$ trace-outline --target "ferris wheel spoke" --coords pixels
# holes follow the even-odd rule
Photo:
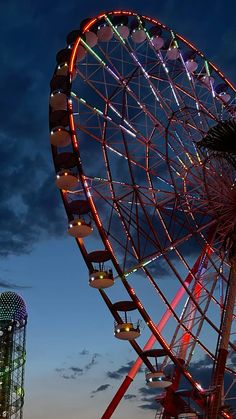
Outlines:
[[[113,138],[122,132],[126,133],[136,138],[138,142],[140,142],[143,146],[143,150],[149,143],[149,148],[156,156],[160,157],[161,160],[165,161],[165,157],[163,152],[156,147],[150,143],[151,138],[144,138],[140,132],[138,132],[136,128],[131,125],[128,121],[119,114],[119,116],[123,119],[125,124],[129,126],[129,129],[113,120],[110,116],[106,115],[100,110],[92,106],[86,101],[82,98],[78,98],[74,93],[73,98],[77,100],[88,110],[91,111],[91,115],[88,111],[87,118],[83,122],[87,126],[93,115],[96,116],[98,121],[101,119],[107,122],[107,124],[111,124],[114,129],[118,129],[110,137],[106,138],[107,147],[108,147],[115,152],[123,156],[123,153],[115,148],[115,145],[112,139]],[[99,137],[94,135],[93,133],[88,131],[83,128],[83,123],[82,125],[77,123],[77,127],[96,140],[101,142],[103,141]],[[78,109],[78,112],[73,113],[75,116],[79,115],[81,119],[83,112]],[[154,134],[155,128],[153,128],[151,136]],[[109,145],[109,139],[111,144],[114,144],[113,147]],[[100,131],[102,127],[98,126],[98,131]],[[124,155],[125,159],[128,156]],[[108,108],[111,108],[110,104]],[[129,131],[131,127],[132,131]]]
[[[160,402],[167,408],[165,404],[175,396],[182,377],[190,383],[191,410],[195,412],[197,404],[201,414],[216,419],[218,412],[227,417],[223,399],[232,400],[236,374],[232,362],[235,350],[236,322],[232,280],[229,274],[232,263],[228,258],[231,252],[235,219],[235,160],[227,150],[227,135],[231,135],[234,124],[228,120],[236,114],[235,88],[225,77],[204,55],[185,39],[154,19],[127,11],[116,11],[102,14],[82,24],[79,32],[73,31],[68,37],[68,46],[57,55],[58,64],[51,82],[50,111],[50,123],[52,150],[57,176],[56,184],[60,190],[69,222],[68,234],[74,235],[89,271],[89,281],[95,281],[97,273],[97,263],[102,270],[99,281],[105,276],[109,285],[115,282],[114,295],[122,290],[127,292],[132,306],[144,320],[153,335],[150,342],[156,346],[155,352],[164,358],[154,368],[143,350],[131,337],[131,345],[146,364],[154,380],[151,385],[155,386],[155,377],[159,377],[158,386],[169,386]],[[214,371],[211,385],[205,393],[195,379],[195,368],[190,371],[197,361]],[[90,286],[98,289],[102,298],[116,321],[123,326],[123,321],[116,308],[125,306],[124,302],[113,303],[101,287],[102,282]],[[93,232],[102,250],[88,253],[86,249],[87,235]],[[163,314],[163,319],[171,318],[168,331],[162,332],[154,322]],[[169,406],[168,416],[178,416],[177,405],[178,395],[175,406]],[[108,259],[113,263],[115,274],[105,266]],[[174,304],[185,293],[185,299],[178,307]],[[217,397],[213,390],[216,384],[222,389]],[[229,384],[224,392],[223,381],[224,373]],[[214,134],[217,138],[217,147],[225,152],[214,149]],[[137,369],[136,364],[131,373],[133,378]],[[181,292],[174,297],[179,285]],[[164,375],[171,371],[171,379]],[[95,262],[101,257],[105,262]]]
[[[116,82],[118,86],[119,86],[126,91],[127,95],[131,97],[135,102],[136,106],[138,105],[138,108],[147,115],[150,120],[150,122],[155,124],[158,128],[159,127],[163,126],[160,120],[158,120],[157,116],[153,114],[147,106],[143,107],[143,106],[133,89],[130,88],[130,82],[127,84],[126,80],[123,79],[118,71],[114,72],[97,54],[93,54],[94,57],[98,62],[102,69],[103,69],[107,72],[108,76],[113,78]],[[90,52],[90,50],[88,46],[83,40],[82,42],[84,46],[84,47],[89,49]],[[112,65],[108,56],[104,57],[104,59],[105,59]]]
[[[149,75],[138,59],[135,53],[135,52],[128,41],[124,39],[120,34],[117,38],[120,43],[120,44],[133,59],[134,65],[137,65],[140,70],[147,81],[151,91],[151,92],[159,103],[160,101],[163,111],[166,107],[169,112],[171,109],[167,102],[165,102],[163,97],[150,80]],[[105,18],[114,32],[117,33],[117,32],[114,26],[107,16]],[[108,55],[103,52],[106,56]],[[109,57],[106,58],[109,59]],[[155,66],[157,65],[156,63]]]

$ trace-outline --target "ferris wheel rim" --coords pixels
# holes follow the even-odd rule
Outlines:
[[[84,32],[88,30],[90,26],[89,27],[89,23],[84,30]],[[100,223],[99,220],[97,223],[97,218],[95,219],[97,226],[101,224]],[[201,55],[203,56],[203,54],[199,53],[199,51],[195,48],[193,49]],[[74,64],[72,62],[71,60],[71,69]],[[99,15],[99,18],[101,18],[105,15]],[[110,247],[108,247],[107,250],[110,251],[111,251]],[[91,22],[92,25],[94,22],[94,18]],[[74,47],[75,49],[76,51],[76,46]],[[136,16],[136,14],[133,15]],[[78,44],[79,46],[79,43]],[[73,57],[73,54],[72,55]],[[109,176],[110,178],[110,175]]]
[[[81,182],[87,197],[96,226],[103,241],[104,245],[106,249],[109,253],[114,266],[115,266],[118,273],[118,275],[120,271],[120,276],[123,277],[123,271],[119,268],[119,264],[115,255],[112,249],[112,246],[107,236],[102,229],[102,223],[97,212],[95,203],[93,202],[93,198],[90,193],[87,180],[88,179],[84,172],[80,161],[77,166]],[[74,150],[77,156],[79,156],[79,152],[77,143],[76,130],[73,118],[72,104],[69,103],[69,120],[70,128],[72,135],[72,139]],[[72,72],[74,65],[74,61],[77,49],[80,44],[80,38],[78,38],[73,48],[71,57],[70,61],[69,70],[72,78]],[[96,18],[92,19],[86,26],[83,30],[83,34],[93,25],[95,21],[104,17],[103,13]],[[205,56],[201,53],[191,44],[181,36],[175,33],[176,36],[188,45],[200,55],[204,58]],[[226,82],[236,93],[236,88],[229,82],[227,80],[219,70],[216,67],[215,70]],[[166,26],[154,19],[148,18],[145,16],[141,16],[146,19],[150,19],[153,23],[161,25],[165,29],[170,30]],[[114,13],[127,13],[133,16],[138,16],[138,14],[130,12],[124,12],[118,11],[116,12],[108,12],[107,14],[108,16]],[[122,282],[126,282],[126,277],[124,277]],[[209,62],[212,66],[214,69],[214,65],[210,62]],[[112,182],[110,182],[110,186],[112,187]],[[150,177],[150,179],[150,185],[152,182]],[[105,155],[106,153],[106,147],[105,149]],[[108,177],[109,180],[109,174]]]

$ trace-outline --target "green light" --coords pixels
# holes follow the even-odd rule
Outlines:
[[[24,389],[22,387],[18,387],[16,390],[16,394],[21,397],[24,396]]]
[[[205,65],[206,71],[208,76],[210,76],[210,71],[208,62],[205,60]]]
[[[93,109],[98,113],[102,115],[103,115],[103,112],[98,109],[94,107]]]
[[[93,55],[94,55],[97,60],[104,66],[106,65],[104,61],[100,58],[98,54],[94,53],[96,52],[94,51],[93,50],[82,38],[81,41],[81,42],[84,47]]]
[[[106,15],[105,18],[105,19],[109,24],[112,28],[116,35],[117,35],[124,45],[126,44],[125,40],[124,39],[120,34],[116,28],[114,26],[110,20]]]

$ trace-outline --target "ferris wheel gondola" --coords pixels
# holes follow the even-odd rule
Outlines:
[[[149,386],[166,389],[165,397],[160,399],[165,415],[182,417],[187,404],[179,391],[181,377],[189,387],[189,415],[196,415],[198,411],[212,418],[232,416],[226,404],[231,402],[236,373],[231,361],[234,350],[236,281],[235,222],[236,195],[235,182],[235,150],[227,146],[228,139],[235,136],[235,88],[222,72],[188,41],[155,19],[127,11],[114,11],[83,21],[79,30],[73,31],[67,36],[67,47],[57,53],[57,66],[51,82],[50,111],[50,124],[52,151],[59,187],[68,217],[70,235],[75,236],[89,271],[89,285],[98,290],[116,321],[115,336],[129,341],[139,356],[120,390],[103,416],[108,419],[143,361],[149,369],[146,376]],[[143,349],[137,343],[133,323],[121,318],[118,307],[105,290],[122,286],[152,335]],[[207,359],[213,375],[208,390],[203,392],[191,368],[197,359]],[[155,345],[166,354],[156,370],[145,353]],[[100,239],[100,250],[88,251],[86,243],[92,233],[92,221]],[[72,208],[80,200],[87,203],[86,220],[74,214]],[[171,286],[166,288],[159,276],[164,276]],[[138,286],[135,279],[142,276],[143,288]],[[165,325],[171,320],[167,336],[163,332]],[[158,321],[154,300],[159,302]],[[151,291],[154,298],[147,298]]]

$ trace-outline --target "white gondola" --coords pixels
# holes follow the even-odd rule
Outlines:
[[[59,127],[51,131],[50,136],[51,144],[57,147],[64,147],[68,146],[71,142],[71,136],[69,132],[63,127]]]
[[[87,53],[86,49],[81,45],[78,45],[76,57],[76,61],[78,62],[82,61],[85,57]]]
[[[94,32],[88,31],[85,34],[85,39],[87,44],[92,48],[96,45],[98,41],[98,37],[97,36]]]
[[[110,27],[105,25],[106,26],[99,26],[97,32],[98,40],[102,42],[107,42],[111,40],[113,36],[113,32],[111,28]]]
[[[147,385],[151,388],[158,388],[163,389],[169,387],[172,383],[172,381],[165,376],[164,372],[160,371],[156,372],[150,372],[146,373],[146,381]]]
[[[180,57],[180,53],[177,47],[172,47],[168,49],[167,54],[167,58],[170,60],[176,60]]]
[[[224,103],[226,103],[230,101],[231,97],[231,95],[225,92],[221,92],[219,95],[219,96]]]
[[[69,68],[67,63],[65,63],[58,65],[58,66],[56,70],[56,75],[59,76],[64,76],[68,75],[68,70]]]
[[[137,29],[133,30],[133,31],[131,36],[133,41],[138,44],[144,42],[146,38],[146,34],[144,30],[142,29]]]
[[[122,37],[122,38],[127,39],[129,37],[130,31],[129,27],[125,25],[119,25],[121,26],[117,26],[116,28],[119,33]]]
[[[90,274],[89,281],[89,285],[93,288],[102,289],[111,287],[114,283],[114,278],[112,272],[109,272],[105,270],[101,271],[95,271]]]
[[[84,238],[88,236],[92,233],[93,229],[91,225],[91,223],[87,223],[83,218],[77,218],[69,222],[68,230],[68,234],[76,238]]]
[[[151,40],[151,42],[155,49],[158,50],[162,48],[164,44],[164,39],[162,37],[158,36],[154,36]]]
[[[57,173],[56,178],[56,185],[59,189],[66,190],[71,190],[77,187],[78,185],[78,179],[76,175],[72,172],[69,170],[63,169]]]
[[[210,88],[212,87],[210,86],[213,86],[215,80],[212,76],[206,75],[202,77],[201,80],[204,84]]]
[[[138,324],[136,327],[132,322],[129,322],[125,323],[115,324],[114,336],[119,339],[124,340],[132,340],[137,339],[140,335],[140,330]]]
[[[190,73],[194,73],[194,71],[196,71],[198,67],[198,63],[192,59],[188,60],[187,60],[185,64],[186,66],[186,67]]]
[[[51,93],[49,102],[51,107],[54,109],[52,110],[67,110],[67,95],[63,92],[59,90]]]

